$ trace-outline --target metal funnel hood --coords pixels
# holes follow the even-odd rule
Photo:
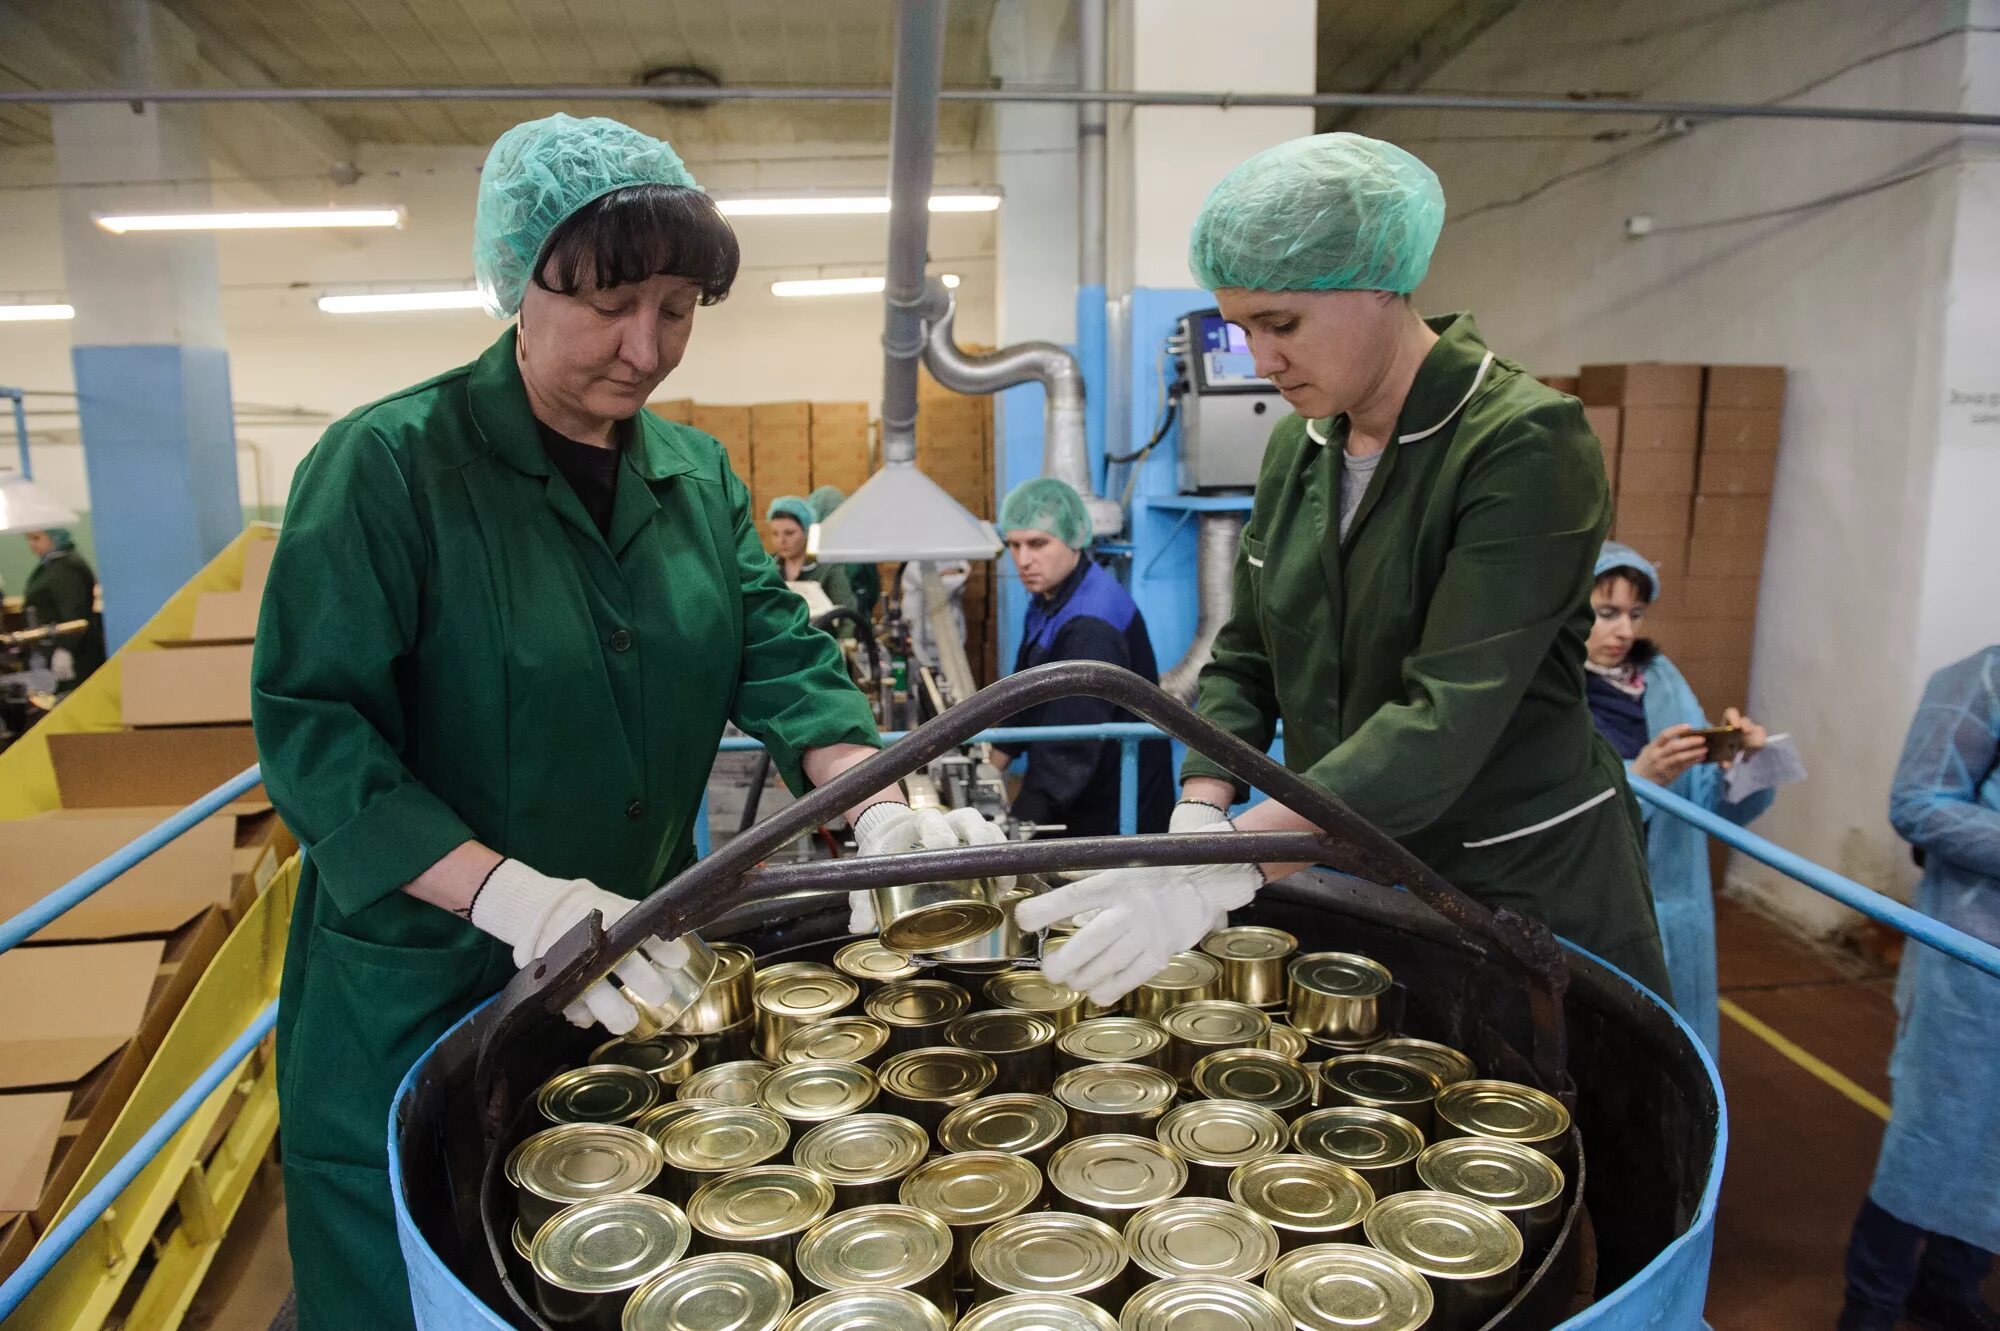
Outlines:
[[[810,544],[814,557],[827,563],[864,563],[912,560],[993,559],[1003,545],[994,527],[965,509],[912,463],[890,461],[812,530]]]
[[[77,514],[51,497],[31,481],[17,473],[0,479],[0,534],[17,534],[71,525],[79,519]]]

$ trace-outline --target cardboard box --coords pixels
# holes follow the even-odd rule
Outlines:
[[[1754,639],[1755,623],[1749,618],[1675,617],[1656,624],[1650,616],[1647,622],[1647,635],[1654,638],[1677,664],[1748,659]]]
[[[811,404],[810,419],[813,429],[817,431],[823,428],[836,427],[858,428],[865,432],[869,425],[869,407],[866,401],[848,401],[844,402],[816,402]]]
[[[193,625],[188,641],[196,642],[234,642],[251,641],[255,638],[262,593],[260,589],[255,591],[209,592],[198,595]]]
[[[1603,464],[1607,482],[1615,495],[1621,455],[1622,410],[1616,407],[1587,406],[1583,409],[1587,424],[1602,446]]]
[[[1765,536],[1760,533],[1752,536],[1720,537],[1690,541],[1688,545],[1686,575],[1694,577],[1760,577],[1764,558]]]
[[[1777,411],[1742,408],[1710,408],[1703,416],[1701,457],[1697,483],[1698,493],[1714,495],[1767,495],[1772,491],[1780,438],[1781,416]]]
[[[1666,541],[1665,543],[1642,552],[1655,567],[1657,573],[1668,590],[1669,597],[1676,595],[1675,590],[1689,574],[1686,541]]]
[[[773,424],[754,422],[751,431],[752,453],[761,457],[766,450],[810,449],[811,433],[807,425]]]
[[[1786,374],[1783,366],[1708,366],[1706,374],[1705,404],[1711,408],[1742,408],[1778,411],[1784,406]]]
[[[755,473],[752,456],[748,443],[730,444],[725,443],[724,447],[730,469],[747,486],[753,485]]]
[[[751,433],[751,409],[747,407],[696,404],[691,413],[691,425],[727,444],[749,445]]]
[[[1651,548],[1667,549],[1685,541],[1690,528],[1690,493],[1620,496],[1614,517],[1613,531],[1617,539],[1633,547],[1651,558]],[[1630,458],[1621,461],[1621,468],[1629,464]]]
[[[65,809],[153,806],[182,807],[258,762],[254,734],[248,725],[177,730],[139,730],[50,734],[48,749],[61,802]],[[271,806],[260,785],[229,806],[232,811],[260,811]]]
[[[770,427],[795,427],[801,429],[809,427],[811,420],[811,403],[803,401],[755,404],[750,408],[753,432]]]
[[[1773,491],[1777,458],[1775,453],[1740,450],[1730,450],[1719,452],[1703,452],[1699,464],[1696,489],[1699,494],[1715,496],[1749,496],[1768,497]]]
[[[661,420],[684,424],[691,424],[693,420],[694,403],[691,399],[681,399],[657,400],[647,403],[647,409]]]
[[[1585,403],[1593,405],[1700,407],[1703,399],[1703,367],[1695,364],[1649,363],[1586,365],[1580,370],[1578,395]]]
[[[165,947],[160,940],[18,948],[0,955],[0,1010],[9,1017],[0,1032],[0,1089],[70,1084],[84,1077],[127,1042],[139,1028]]]
[[[1692,407],[1635,406],[1623,409],[1620,433],[1621,458],[1644,452],[1686,453],[1691,459],[1698,450],[1700,438],[1700,412]]]
[[[253,647],[248,644],[227,646],[189,646],[171,650],[133,652],[122,657],[123,720],[130,726],[166,726],[245,723],[250,721],[250,673]]]
[[[1662,495],[1690,496],[1695,492],[1696,470],[1696,455],[1694,451],[1641,450],[1620,454],[1617,491],[1620,508],[1632,497]]]
[[[1580,386],[1580,377],[1572,375],[1568,376],[1556,375],[1540,377],[1540,382],[1557,391],[1572,396],[1576,396]]]
[[[254,539],[247,543],[245,549],[243,573],[239,583],[239,590],[250,595],[261,597],[277,546],[275,534],[272,539]]]
[[[873,429],[865,423],[855,424],[814,425],[809,433],[814,450],[831,447],[871,449],[873,441]]]
[[[1761,542],[1767,532],[1769,519],[1769,498],[1762,495],[1727,496],[1702,495],[1695,497],[1691,530],[1693,544],[1697,546],[1708,540],[1734,538],[1755,537]]]
[[[36,1231],[32,1217],[25,1215],[9,1217],[0,1214],[0,1280],[4,1280],[20,1267],[36,1242]]]
[[[0,1095],[0,1213],[25,1213],[35,1210],[55,1155],[70,1100],[68,1092],[39,1092]]]
[[[237,819],[224,813],[205,820],[57,918],[33,936],[37,943],[87,939],[101,940],[173,932],[209,907],[230,899]],[[88,809],[56,811],[0,823],[0,863],[7,867],[0,879],[0,918],[10,918],[158,825],[167,810],[121,811]]]
[[[1725,710],[1732,706],[1742,708],[1747,701],[1751,675],[1751,661],[1748,655],[1704,660],[1689,660],[1684,664],[1669,650],[1699,702],[1713,723],[1720,724]]]
[[[1727,576],[1683,577],[1668,587],[1667,595],[1671,604],[1689,617],[1746,621],[1755,619],[1760,583],[1755,575]]]

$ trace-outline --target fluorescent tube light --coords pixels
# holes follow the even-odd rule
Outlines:
[[[456,290],[386,292],[319,296],[317,303],[319,310],[331,314],[358,314],[449,310],[484,310],[483,295],[478,290],[460,289]]]
[[[882,276],[779,280],[771,284],[771,294],[784,298],[878,294],[885,290],[885,280]],[[955,274],[945,274],[941,279],[946,287],[956,289],[961,279]]]
[[[885,195],[828,195],[750,196],[716,199],[718,209],[727,216],[797,216],[884,215],[890,211],[890,199]],[[936,213],[990,212],[999,209],[1001,198],[995,193],[934,194],[929,201],[929,211]]]
[[[403,225],[403,209],[322,208],[318,209],[245,211],[213,211],[149,214],[93,215],[97,226],[115,234],[144,232],[213,231],[344,228],[395,228]]]
[[[0,304],[0,322],[21,322],[66,320],[74,318],[74,308],[68,304],[20,304],[8,305]]]

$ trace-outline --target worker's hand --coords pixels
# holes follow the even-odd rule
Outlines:
[[[598,911],[607,930],[637,903],[584,880],[550,878],[511,858],[494,868],[472,901],[470,917],[474,926],[512,947],[516,966],[528,966],[591,912]],[[685,968],[691,956],[685,942],[649,937],[612,969],[617,981],[642,1002],[663,1004],[670,994],[664,973]],[[608,980],[598,980],[564,1011],[570,1023],[587,1029],[594,1021],[618,1036],[627,1034],[637,1026],[638,1014],[632,1003]]]
[[[1768,745],[1769,738],[1767,729],[1733,707],[1725,709],[1724,724],[1738,727],[1742,732],[1742,758],[1746,758]]]
[[[1659,785],[1668,785],[1689,768],[1703,761],[1706,755],[1706,741],[1701,737],[1689,734],[1692,728],[1684,723],[1666,727],[1648,743],[1633,761],[1633,769],[1636,774]]]
[[[862,813],[854,828],[859,852],[863,855],[890,854],[916,850],[954,849],[966,846],[1005,843],[1005,832],[972,809],[960,809],[946,813],[936,810],[914,810],[907,804],[890,801],[873,805]],[[857,891],[850,894],[850,933],[867,933],[878,929],[870,892]],[[1001,879],[999,889],[1002,894],[1014,887],[1012,878]]]
[[[1219,822],[1227,822],[1228,810],[1207,801],[1183,798],[1175,805],[1168,828],[1169,833],[1181,833],[1209,828]]]
[[[1092,875],[1053,892],[1021,901],[1014,910],[1017,923],[1024,929],[1038,930],[1086,911],[1096,912],[1043,967],[1048,978],[1086,993],[1093,1002],[1107,1006],[1159,973],[1174,954],[1195,946],[1228,911],[1248,903],[1265,881],[1257,866],[1234,864],[1120,869]]]

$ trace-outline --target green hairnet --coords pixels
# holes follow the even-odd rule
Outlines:
[[[815,488],[807,498],[818,520],[823,521],[835,511],[845,499],[844,493],[838,487],[828,485]]]
[[[699,188],[673,147],[616,121],[600,117],[580,119],[560,113],[512,127],[495,142],[481,170],[472,254],[476,279],[490,313],[503,318],[516,313],[548,239],[560,224],[592,201],[621,188],[651,184]]]
[[[74,549],[74,541],[73,536],[69,529],[61,527],[51,527],[44,530],[43,534],[50,540],[54,548],[67,550]]]
[[[1443,221],[1446,205],[1437,175],[1421,161],[1393,144],[1350,133],[1329,133],[1291,140],[1254,155],[1226,176],[1209,195],[1191,233],[1188,264],[1204,289],[1413,291],[1425,276]]]
[[[766,522],[781,516],[793,518],[802,528],[809,529],[819,520],[812,506],[806,499],[791,494],[774,499],[766,510]]]
[[[1003,532],[1027,529],[1046,532],[1073,549],[1085,549],[1092,541],[1092,523],[1085,505],[1075,490],[1059,478],[1039,477],[1024,482],[1009,492],[1001,506],[998,525]]]

